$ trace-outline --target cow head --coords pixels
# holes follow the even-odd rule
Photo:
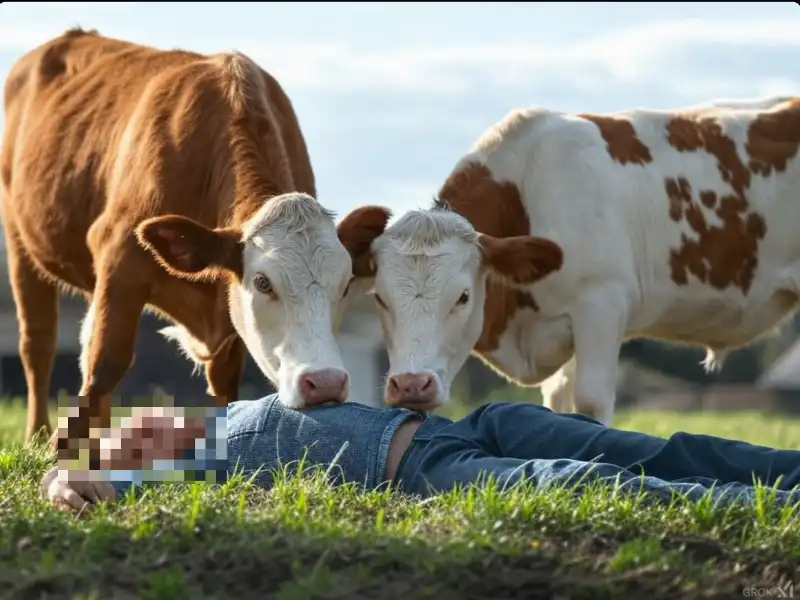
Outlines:
[[[408,212],[373,242],[371,256],[372,268],[357,274],[371,279],[372,288],[378,307],[391,368],[385,386],[385,400],[388,404],[421,410],[431,410],[447,401],[453,379],[467,359],[481,334],[484,321],[485,282],[489,273],[514,285],[530,284],[561,268],[562,260],[561,248],[551,240],[530,236],[500,238],[479,234],[465,218],[444,208]]]
[[[349,382],[335,337],[352,285],[354,264],[359,264],[368,253],[372,240],[383,232],[390,215],[387,209],[370,205],[354,210],[336,226],[332,215],[307,194],[291,193],[269,199],[253,216],[240,226],[212,229],[183,216],[169,215],[147,219],[137,229],[138,240],[172,275],[192,280],[224,281],[228,288],[228,305],[233,325],[260,369],[277,387],[281,401],[288,406],[298,408],[347,399]]]

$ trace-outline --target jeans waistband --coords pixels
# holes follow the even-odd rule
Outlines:
[[[416,432],[409,446],[401,459],[396,472],[394,485],[401,491],[406,491],[406,484],[410,484],[416,473],[430,441],[435,435],[448,426],[453,424],[452,420],[436,415],[427,415]]]

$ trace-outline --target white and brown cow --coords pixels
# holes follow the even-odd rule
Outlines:
[[[545,382],[546,403],[557,410],[568,410],[562,398],[574,396],[574,409],[609,424],[614,410],[618,354],[624,339],[646,337],[707,347],[706,368],[713,369],[730,349],[746,345],[773,329],[796,310],[800,293],[800,98],[775,98],[755,101],[724,102],[673,110],[630,110],[606,115],[568,114],[541,109],[517,110],[482,134],[468,154],[460,159],[438,193],[452,210],[415,211],[405,215],[372,244],[377,273],[374,283],[391,364],[385,395],[388,403],[431,408],[447,400],[450,383],[471,350],[509,379],[525,386]],[[508,244],[497,269],[496,246]],[[508,286],[508,278],[528,285]]]

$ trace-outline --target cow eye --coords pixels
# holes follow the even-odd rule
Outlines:
[[[267,276],[261,273],[257,273],[253,279],[253,284],[256,290],[261,293],[269,295],[274,297],[275,295],[274,289],[272,284]]]
[[[461,295],[458,300],[456,304],[457,306],[461,306],[466,305],[469,301],[470,297],[469,292],[465,290]]]

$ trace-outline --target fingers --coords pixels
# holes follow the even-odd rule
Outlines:
[[[112,484],[108,482],[97,482],[95,485],[95,490],[98,500],[99,501],[113,502],[116,498],[116,491]]]
[[[104,481],[85,481],[79,481],[65,484],[76,493],[93,504],[104,501],[113,501],[116,497],[116,491],[111,483]]]
[[[60,484],[74,491],[85,499],[93,503],[97,502],[97,494],[95,490],[95,483],[91,480],[91,476],[90,472],[70,471],[64,471],[63,476],[59,477]]]
[[[59,470],[57,466],[54,466],[44,473],[41,482],[42,490],[46,493],[53,480],[55,480],[58,476]]]
[[[58,508],[62,509],[66,508],[76,512],[88,510],[91,508],[88,502],[67,484],[63,483],[57,479],[54,479],[48,488],[47,493],[50,502]]]
[[[96,503],[99,499],[95,483],[87,481],[82,483],[79,487],[71,488],[74,490],[87,500],[92,503]]]
[[[91,506],[89,502],[70,487],[61,487],[60,492],[59,499],[63,499],[71,508],[77,511],[82,511],[91,510]]]
[[[111,483],[104,481],[95,482],[81,479],[77,473],[71,482],[66,471],[61,472],[55,467],[46,472],[42,479],[42,485],[45,489],[49,500],[57,508],[64,510],[69,510],[77,512],[91,510],[93,504],[103,501],[109,502],[116,499],[116,491]]]

